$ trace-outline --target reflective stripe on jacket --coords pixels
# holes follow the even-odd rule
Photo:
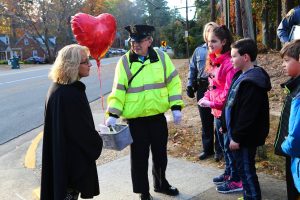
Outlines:
[[[173,106],[178,106],[183,107],[183,104],[181,92],[181,82],[178,73],[168,55],[160,51],[154,52],[159,55],[157,61],[151,63],[149,58],[144,63],[138,62],[129,63],[129,58],[130,50],[120,59],[116,67],[113,87],[111,93],[108,98],[108,105],[107,112],[119,116],[121,116],[128,119],[133,118],[150,116],[166,112],[170,108]],[[146,66],[135,76],[130,85],[128,83],[132,76],[139,70],[142,65]]]

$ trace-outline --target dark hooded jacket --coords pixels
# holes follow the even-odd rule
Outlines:
[[[53,83],[48,92],[45,109],[45,117],[43,143],[42,162],[41,195],[41,200],[65,200],[67,188],[71,188],[80,192],[82,198],[91,198],[99,194],[99,185],[95,160],[100,156],[102,148],[102,140],[95,128],[93,118],[85,92],[85,86],[80,80],[68,85],[62,85]]]
[[[274,143],[275,153],[277,155],[283,156],[287,156],[282,150],[281,145],[285,139],[285,138],[288,134],[288,129],[290,114],[291,104],[292,100],[300,91],[300,76],[297,76],[299,77],[289,79],[288,81],[282,84],[281,83],[281,87],[285,89],[287,94],[285,98],[284,104],[282,110],[279,122],[278,130],[277,131],[276,138]]]
[[[254,68],[247,72],[236,88],[237,89],[235,97],[232,100],[231,98],[232,104],[230,115],[230,131],[232,139],[236,142],[245,147],[254,147],[262,145],[265,143],[265,140],[269,132],[269,107],[268,92],[271,88],[270,78],[266,71],[262,67],[255,66]],[[227,101],[224,108],[222,118],[223,120],[222,127],[226,129],[226,118],[224,112],[225,108],[230,100],[228,95]],[[230,93],[235,82],[241,74],[241,70],[240,72],[236,73],[234,77],[228,94]]]

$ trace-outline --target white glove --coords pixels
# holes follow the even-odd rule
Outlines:
[[[202,107],[211,107],[211,102],[208,100],[203,98],[198,101],[198,105]]]
[[[174,122],[177,126],[181,121],[182,119],[182,114],[180,110],[174,110],[172,111]]]
[[[106,121],[105,124],[107,126],[114,126],[116,124],[117,118],[110,116],[109,116]]]

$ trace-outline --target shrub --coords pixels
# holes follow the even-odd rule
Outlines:
[[[3,64],[7,65],[8,63],[8,61],[6,60],[0,60],[0,64]]]

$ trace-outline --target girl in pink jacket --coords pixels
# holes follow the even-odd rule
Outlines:
[[[232,42],[232,37],[229,31],[226,26],[221,26],[216,28],[208,34],[208,48],[209,54],[207,59],[207,63],[206,70],[209,75],[209,84],[208,89],[203,98],[199,100],[198,104],[203,107],[210,107],[215,118],[215,128],[220,141],[220,145],[223,151],[226,165],[225,172],[221,175],[214,178],[213,181],[217,186],[217,191],[221,193],[229,193],[233,192],[242,191],[242,183],[238,175],[232,155],[229,148],[230,137],[228,134],[220,132],[221,122],[221,116],[223,107],[225,103],[226,99],[233,77],[237,70],[234,69],[230,60],[231,59],[230,52],[230,46]]]

